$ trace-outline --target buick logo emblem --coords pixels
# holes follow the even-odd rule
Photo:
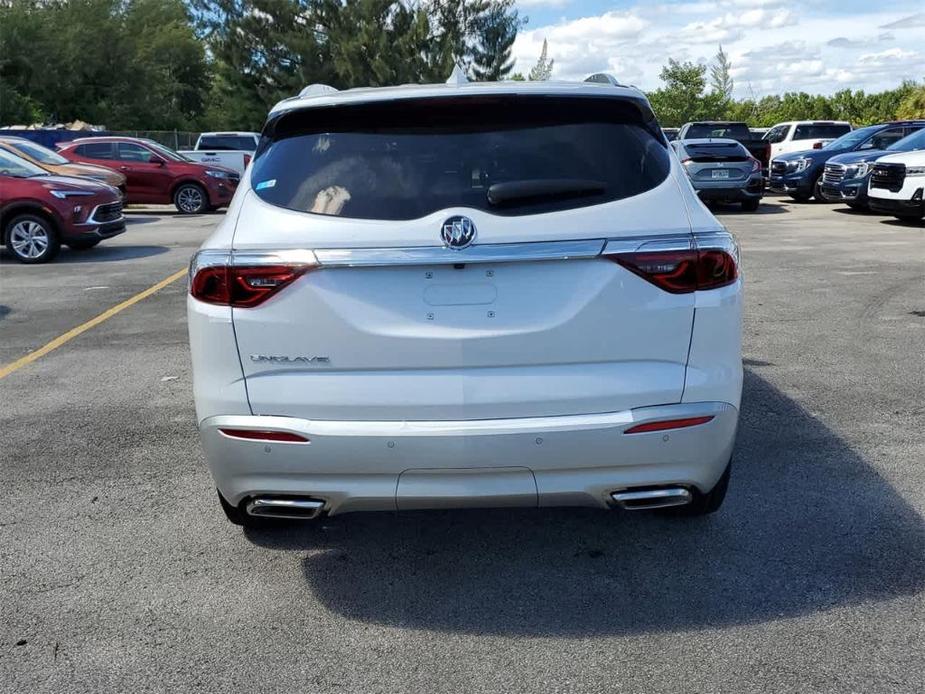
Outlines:
[[[474,242],[476,235],[476,228],[472,220],[464,216],[454,216],[449,218],[442,224],[441,235],[444,245],[449,248],[456,250],[464,249],[469,246]]]

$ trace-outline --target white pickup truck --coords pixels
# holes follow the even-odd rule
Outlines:
[[[764,140],[770,143],[770,159],[785,153],[819,148],[852,130],[851,124],[844,121],[790,121],[776,124],[765,133]]]
[[[189,159],[203,164],[220,166],[232,169],[242,174],[250,161],[258,143],[260,134],[255,132],[207,132],[200,135],[193,150],[183,150],[179,152]]]

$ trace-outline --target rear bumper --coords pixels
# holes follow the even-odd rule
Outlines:
[[[745,201],[759,199],[763,196],[763,186],[759,180],[758,184],[750,187],[706,188],[695,187],[698,196],[702,200],[733,201]]]
[[[641,408],[610,413],[512,419],[444,421],[320,421],[270,416],[215,416],[201,422],[200,433],[210,470],[222,495],[234,505],[254,495],[300,495],[324,500],[326,513],[419,508],[510,506],[611,506],[610,492],[628,487],[675,484],[707,491],[718,481],[732,453],[738,418],[737,408],[718,401]],[[232,438],[218,431],[222,428],[285,431],[309,438],[309,443],[282,443]],[[685,428],[630,434],[624,430],[641,422],[710,416],[710,422]]]

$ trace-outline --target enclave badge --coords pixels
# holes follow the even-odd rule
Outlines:
[[[327,364],[331,362],[328,356],[295,356],[293,357],[281,355],[266,355],[252,354],[250,357],[251,361],[259,363],[294,364]]]
[[[464,216],[454,216],[449,218],[443,223],[441,231],[441,236],[445,246],[455,250],[460,250],[465,248],[472,244],[476,236],[476,228],[472,220]]]

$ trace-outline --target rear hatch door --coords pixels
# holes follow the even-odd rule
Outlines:
[[[287,249],[311,251],[321,264],[254,308],[233,308],[233,320],[253,413],[333,420],[447,420],[513,418],[605,412],[680,401],[693,319],[693,294],[671,294],[599,254],[609,239],[621,248],[662,247],[686,242],[691,231],[676,180],[679,171],[644,103],[617,99],[544,99],[496,96],[408,101],[292,113],[267,128],[269,147],[259,152],[234,236],[235,253],[264,253]]]

